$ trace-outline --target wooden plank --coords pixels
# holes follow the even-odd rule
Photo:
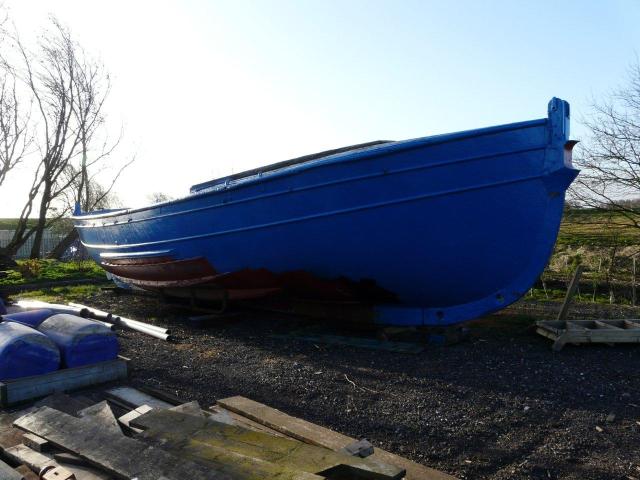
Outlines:
[[[170,411],[174,411],[190,415],[198,416],[203,418],[206,416],[197,401],[193,401],[191,402],[185,403],[181,405],[176,406],[169,409]]]
[[[291,469],[287,466],[278,465],[274,463],[233,452],[219,447],[206,444],[193,439],[185,442],[179,430],[173,440],[167,440],[166,436],[146,432],[141,435],[147,441],[169,451],[182,458],[186,458],[211,467],[227,475],[231,478],[239,480],[262,480],[267,479],[290,480],[322,480],[324,477]]]
[[[626,320],[623,320],[623,325],[624,323],[625,328],[630,329],[640,329],[640,323],[637,321],[633,321],[628,319],[624,319]]]
[[[27,377],[0,383],[0,405],[4,407],[28,400],[45,396],[55,392],[73,390],[88,386],[127,378],[127,364],[122,358],[111,361],[103,362],[86,366],[64,369],[42,375]]]
[[[139,433],[143,430],[131,426],[130,422],[140,416],[152,410],[151,406],[143,405],[133,410],[118,418],[118,421],[120,425],[124,426],[126,430],[135,433]]]
[[[180,458],[131,438],[106,431],[99,425],[94,425],[91,421],[74,417],[47,407],[43,407],[16,420],[14,426],[45,438],[58,447],[72,452],[88,461],[121,478],[138,478],[138,480],[156,480],[163,476],[170,480],[183,480],[187,478],[206,480],[230,480],[229,476],[222,474],[214,469],[202,466]]]
[[[575,321],[568,321],[566,322],[567,330],[586,330],[586,327],[581,324],[580,324]]]
[[[552,340],[556,340],[558,337],[558,335],[554,333],[548,331],[542,328],[538,327],[536,330],[537,333],[543,336]]]
[[[85,418],[93,422],[114,433],[122,434],[122,431],[116,418],[107,401],[103,401],[81,410],[78,412],[79,418]]]
[[[584,267],[582,265],[578,265],[575,271],[566,294],[560,311],[557,318],[558,321],[562,321],[565,320],[572,300],[578,287],[580,278]]]
[[[23,475],[4,462],[0,460],[0,479],[5,480],[22,480],[24,479]]]
[[[108,398],[114,398],[123,403],[128,405],[133,409],[137,408],[143,405],[147,405],[153,408],[165,409],[173,407],[174,405],[147,394],[131,387],[118,387],[107,390],[105,393]]]
[[[21,465],[15,469],[18,472],[23,476],[24,480],[39,480],[39,479],[38,475],[37,475],[25,465]]]
[[[282,433],[268,427],[252,420],[239,414],[226,409],[218,405],[215,405],[208,408],[212,413],[211,418],[222,423],[226,423],[232,425],[238,425],[251,430],[269,433],[269,434],[280,437],[287,436]]]
[[[57,392],[38,401],[33,405],[36,407],[41,407],[46,406],[73,416],[77,416],[79,411],[91,405],[80,399],[73,397],[61,392]]]
[[[295,417],[290,416],[280,411],[262,404],[240,396],[221,399],[217,403],[228,410],[235,412],[261,424],[265,425],[291,437],[310,444],[324,447],[334,451],[338,451],[357,439],[353,438]],[[455,477],[431,468],[416,463],[402,457],[378,448],[374,448],[374,454],[370,457],[406,470],[406,480],[455,480]]]
[[[28,447],[38,452],[42,452],[47,450],[50,446],[49,442],[45,439],[33,434],[27,433],[23,435],[23,444]]]
[[[594,322],[597,328],[607,329],[624,330],[622,329],[609,323],[604,322],[599,320],[597,320]]]
[[[54,460],[24,445],[17,445],[3,450],[4,455],[17,463],[26,465],[35,472],[40,472],[44,467],[57,464]]]
[[[198,443],[200,448],[221,449],[244,456],[261,460],[294,470],[315,474],[336,470],[346,473],[353,472],[353,478],[402,479],[405,473],[402,469],[371,458],[360,458],[338,453],[290,439],[274,437],[270,435],[220,423],[210,420],[167,410],[159,410],[155,409],[130,422],[134,427],[145,429],[144,438],[152,437],[185,453],[193,452],[191,445]],[[190,442],[184,442],[185,437]]]

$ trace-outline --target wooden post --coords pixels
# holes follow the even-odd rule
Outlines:
[[[560,311],[557,318],[558,321],[562,321],[566,318],[571,301],[577,289],[579,282],[583,269],[583,265],[578,265],[576,269],[572,278]]]
[[[636,288],[636,257],[635,254],[632,258],[632,306],[636,306],[637,301]]]

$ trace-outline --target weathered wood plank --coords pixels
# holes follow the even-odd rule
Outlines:
[[[15,469],[18,472],[23,476],[24,480],[39,480],[39,479],[38,475],[37,475],[25,465],[21,465]]]
[[[4,407],[28,400],[45,396],[55,392],[73,390],[88,386],[126,378],[127,374],[127,362],[121,359],[111,361],[103,362],[86,366],[64,369],[42,375],[21,378],[0,383],[0,405]]]
[[[338,451],[357,439],[353,438],[290,415],[262,404],[240,396],[220,400],[216,403],[227,409],[280,432],[291,437],[310,444],[324,447],[334,451]],[[396,466],[406,470],[406,480],[455,480],[455,477],[431,468],[416,463],[402,457],[378,448],[374,448],[374,454],[370,457]]]
[[[123,433],[116,418],[107,401],[103,401],[96,404],[78,411],[79,417],[87,419],[97,424],[114,433],[121,434]]]
[[[24,464],[26,465],[35,472],[40,472],[45,467],[51,465],[58,465],[55,461],[39,452],[36,451],[24,445],[18,445],[8,448],[3,451],[6,456],[17,463]]]
[[[267,479],[290,480],[322,480],[324,477],[291,469],[291,468],[256,458],[251,457],[227,450],[219,447],[206,444],[193,439],[185,442],[183,437],[175,438],[175,441],[167,441],[166,435],[146,432],[141,435],[145,440],[173,453],[181,458],[186,458],[212,467],[236,480],[262,480]]]
[[[622,329],[616,326],[611,324],[612,323],[608,323],[601,321],[597,320],[594,322],[597,328],[608,329],[622,330]]]
[[[79,411],[91,405],[91,404],[61,392],[56,392],[34,403],[34,407],[41,407],[46,406],[73,416],[78,416]]]
[[[280,437],[287,436],[282,433],[275,430],[232,411],[225,409],[219,405],[214,405],[208,408],[211,413],[212,411],[211,417],[213,420],[232,425],[238,425],[251,430],[263,432]]]
[[[123,426],[128,431],[135,433],[139,433],[143,430],[131,426],[130,422],[138,417],[143,414],[148,412],[152,410],[151,406],[143,405],[133,410],[118,418],[119,424]]]
[[[47,450],[50,446],[49,442],[45,439],[33,434],[27,433],[23,435],[23,444],[28,447],[38,452],[42,452]]]
[[[24,478],[22,474],[14,469],[12,467],[0,460],[0,479],[5,480],[23,480]]]
[[[290,439],[274,437],[268,434],[249,430],[238,426],[231,426],[210,420],[166,410],[153,410],[131,421],[133,427],[145,429],[145,436],[152,436],[173,444],[183,447],[185,437],[190,439],[190,443],[197,442],[213,448],[227,450],[248,457],[256,458],[295,470],[316,474],[334,469],[351,470],[358,474],[360,478],[399,479],[404,478],[404,470],[370,457],[365,459],[350,456]]]
[[[206,416],[197,401],[193,401],[186,403],[173,407],[169,408],[169,410],[190,415],[192,415],[204,418]]]
[[[567,291],[560,311],[557,318],[558,321],[562,321],[566,319],[571,302],[576,291],[579,285],[579,281],[584,267],[582,265],[578,265],[571,280],[569,287]]]
[[[133,409],[137,408],[143,405],[147,405],[153,408],[165,409],[173,407],[174,405],[147,394],[131,387],[118,387],[107,390],[105,393],[108,398],[115,398],[120,402],[130,406]]]
[[[182,480],[189,478],[208,480],[231,480],[229,476],[217,471],[180,458],[131,438],[107,431],[100,426],[81,418],[76,418],[47,407],[43,407],[16,420],[14,426],[47,439],[54,445],[71,452],[121,478],[138,478],[138,480],[156,480],[163,476],[170,480]]]

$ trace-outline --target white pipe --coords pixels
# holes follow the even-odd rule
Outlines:
[[[151,331],[155,331],[157,333],[169,335],[171,330],[161,327],[157,327],[157,326],[138,321],[124,317],[114,317],[113,319],[114,323],[119,324],[123,324],[129,328],[136,329],[142,329]]]
[[[15,304],[22,309],[27,310],[49,309],[58,313],[62,313],[71,314],[79,316],[83,316],[82,313],[82,309],[77,308],[72,306],[57,304],[53,304],[36,300],[18,300]]]
[[[129,319],[120,317],[113,317],[114,322],[118,325],[123,325],[132,330],[144,333],[153,337],[161,339],[166,341],[170,339],[170,335],[167,329],[166,333],[161,332],[152,325],[144,324],[144,323]]]
[[[109,313],[80,304],[74,303],[69,303],[70,306],[82,309],[92,315],[94,315],[102,320],[115,323],[116,324],[121,324],[127,327],[135,330],[140,329],[145,331],[145,333],[152,332],[163,335],[170,335],[170,331],[168,329],[149,324],[124,317],[117,317]]]
[[[85,311],[92,316],[97,319],[105,321],[110,321],[113,316],[112,314],[107,312],[103,311],[90,307],[80,304],[70,302],[68,305],[72,307],[78,308]]]

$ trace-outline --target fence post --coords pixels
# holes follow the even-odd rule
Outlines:
[[[635,254],[632,258],[632,306],[636,306],[637,299],[636,292],[636,257]]]

